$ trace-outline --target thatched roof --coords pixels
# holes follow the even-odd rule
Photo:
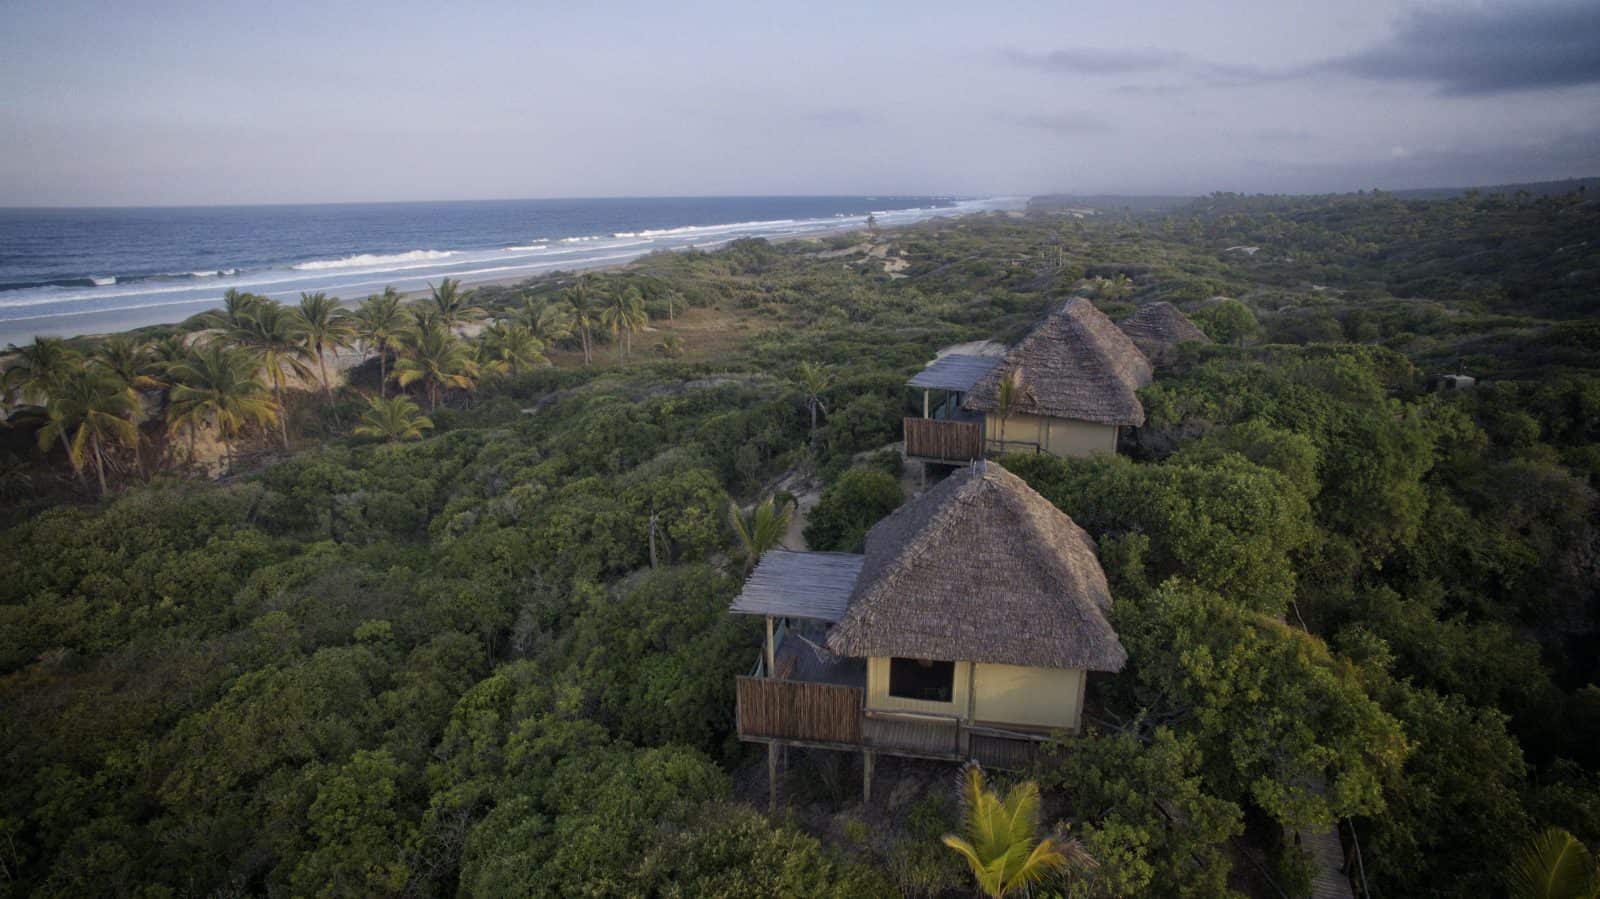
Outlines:
[[[994,463],[979,462],[956,473],[878,523],[867,535],[865,563],[843,618],[829,633],[828,649],[849,657],[890,656],[956,661],[963,660],[1033,667],[1119,671],[1127,655],[1105,615],[1112,603],[1093,540],[1071,519],[1012,474]]]
[[[1169,356],[1172,348],[1183,342],[1212,343],[1211,339],[1183,313],[1170,303],[1162,301],[1144,304],[1130,317],[1119,323],[1119,327],[1150,360],[1161,361]]]
[[[970,411],[989,412],[998,408],[999,386],[1003,378],[1017,378],[1020,389],[1012,413],[1044,416],[1105,424],[1138,426],[1144,423],[1144,410],[1135,392],[1154,378],[1150,362],[1132,341],[1086,298],[1072,298],[1043,321],[1006,354],[1003,364],[977,383],[962,405]]]
[[[803,552],[775,549],[764,553],[729,610],[735,613],[809,619],[831,622],[839,620],[846,608],[863,564],[863,555],[831,552]]]

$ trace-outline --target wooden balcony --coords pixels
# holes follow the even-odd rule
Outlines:
[[[941,462],[958,463],[969,462],[982,457],[984,448],[983,431],[981,422],[908,417],[903,420],[903,428],[906,458]]]
[[[864,750],[895,756],[947,761],[976,760],[989,768],[1022,770],[1038,758],[1048,735],[1021,733],[962,721],[956,717],[863,709],[864,690],[859,686],[757,677],[740,677],[737,681],[737,730],[741,740],[843,750]]]
[[[850,748],[860,746],[863,700],[863,690],[859,687],[766,678],[740,677],[737,681],[737,725],[740,738]]]

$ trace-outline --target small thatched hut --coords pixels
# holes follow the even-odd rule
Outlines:
[[[1130,317],[1119,323],[1119,327],[1152,362],[1159,366],[1170,363],[1177,345],[1185,342],[1212,343],[1211,339],[1181,311],[1170,303],[1162,301],[1144,304]]]
[[[865,560],[846,612],[827,637],[827,648],[844,657],[867,658],[867,708],[951,714],[971,722],[1071,730],[1078,729],[1086,671],[1120,671],[1127,656],[1106,616],[1112,602],[1093,542],[1071,519],[1012,474],[994,463],[980,462],[949,477],[875,526],[867,537]]]
[[[1111,600],[1093,540],[1065,514],[999,465],[981,461],[959,470],[879,523],[867,535],[865,555],[776,551],[764,556],[730,611],[767,618],[767,643],[752,675],[738,680],[740,738],[772,745],[800,745],[947,760],[975,759],[1001,767],[1024,765],[1054,733],[1079,731],[1088,671],[1118,672],[1128,657],[1107,617]]]
[[[985,415],[984,430],[990,449],[995,452],[1040,451],[1063,456],[1080,456],[1116,450],[1118,427],[1142,425],[1145,415],[1136,391],[1153,380],[1153,366],[1132,340],[1086,298],[1073,298],[1044,320],[1007,353],[1002,363],[978,381],[964,399],[963,409]],[[1009,410],[1002,401],[1009,380],[1012,399]]]

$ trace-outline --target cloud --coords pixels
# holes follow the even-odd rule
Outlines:
[[[1002,51],[1003,58],[1015,65],[1064,74],[1093,75],[1105,75],[1171,71],[1183,65],[1188,58],[1178,51],[1154,49],[1111,50],[1094,48],[1072,48],[1041,52],[1032,52],[1010,49]]]
[[[1415,12],[1401,21],[1393,36],[1383,44],[1310,67],[1308,73],[1333,72],[1377,80],[1432,83],[1447,95],[1472,96],[1600,83],[1600,4],[1584,0],[1535,6],[1494,6],[1472,9],[1432,9]]]
[[[1375,186],[1391,189],[1456,187],[1542,181],[1589,176],[1600,170],[1600,129],[1572,131],[1540,139],[1494,141],[1474,146],[1429,145],[1376,147],[1364,157],[1339,161],[1300,162],[1287,158],[1251,161],[1261,179],[1251,189],[1302,191],[1349,190]]]
[[[1122,76],[1152,74],[1180,75],[1207,85],[1236,85],[1251,84],[1288,77],[1288,73],[1278,72],[1251,65],[1213,62],[1197,59],[1181,51],[1155,48],[1114,50],[1078,47],[1037,52],[1009,49],[1000,52],[1001,59],[1013,65],[1057,74],[1081,76]],[[1140,92],[1153,89],[1143,85],[1124,85],[1117,90],[1128,92]],[[1156,86],[1153,90],[1162,91],[1165,86]]]

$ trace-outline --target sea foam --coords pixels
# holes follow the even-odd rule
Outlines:
[[[456,254],[451,251],[427,250],[414,250],[397,254],[377,254],[363,253],[330,260],[316,260],[295,264],[290,268],[300,271],[315,271],[418,261],[428,261],[449,258]]]

